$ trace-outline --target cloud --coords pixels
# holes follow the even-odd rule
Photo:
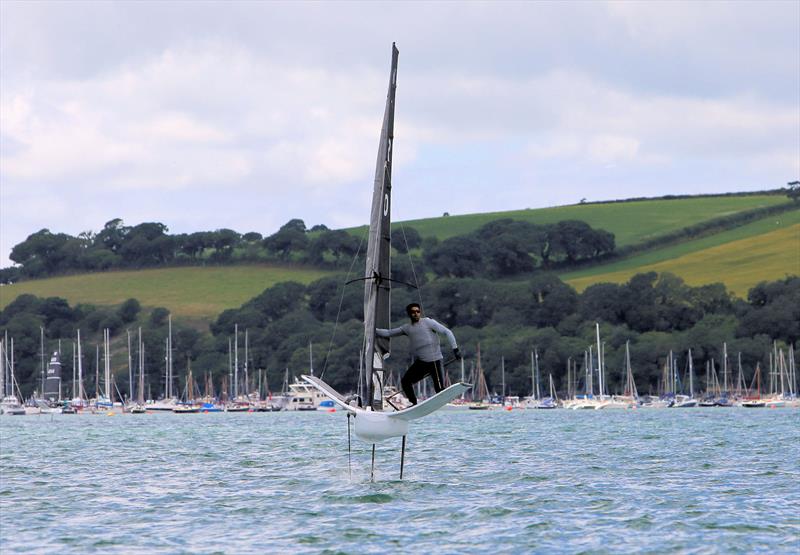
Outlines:
[[[362,113],[364,98],[348,93],[352,85],[321,70],[300,70],[254,57],[249,51],[224,44],[205,43],[192,48],[168,51],[138,67],[130,66],[94,80],[46,82],[34,90],[10,90],[3,104],[3,135],[20,147],[3,153],[2,164],[5,178],[27,180],[81,176],[84,180],[147,187],[187,187],[225,180],[231,182],[249,176],[256,166],[285,175],[292,173],[302,177],[295,183],[342,182],[369,172],[363,165],[364,152],[375,143],[375,124],[368,125]],[[374,109],[380,102],[370,101]]]
[[[293,216],[332,226],[360,224],[366,219],[388,77],[389,42],[396,39],[401,50],[395,143],[396,218],[407,218],[573,202],[600,190],[607,198],[683,192],[720,192],[778,186],[800,175],[800,110],[796,92],[800,84],[800,6],[796,3],[520,3],[404,4],[186,3],[58,3],[0,2],[0,256],[41,226],[71,233],[97,228],[116,215],[131,222],[160,220],[176,232],[225,227],[271,232]]]

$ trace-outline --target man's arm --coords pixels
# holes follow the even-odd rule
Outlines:
[[[394,337],[405,334],[403,327],[396,327],[398,328],[386,329],[376,328],[375,332],[375,336],[387,338]]]
[[[432,327],[436,332],[444,334],[447,338],[449,342],[451,347],[454,351],[458,349],[456,339],[452,331],[437,321],[431,318],[429,318]]]

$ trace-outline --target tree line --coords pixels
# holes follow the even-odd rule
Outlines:
[[[301,264],[325,268],[347,268],[355,259],[362,260],[366,249],[364,239],[343,230],[331,230],[322,224],[307,228],[302,219],[291,219],[273,234],[265,237],[255,231],[242,234],[230,229],[170,235],[166,225],[154,221],[127,227],[119,218],[108,221],[99,233],[86,232],[76,236],[42,229],[13,247],[9,258],[18,265],[0,270],[0,283],[12,283],[21,279],[38,278],[68,273],[181,265],[228,264],[247,262],[271,262]],[[502,277],[518,275],[539,268],[551,268],[555,264],[575,264],[607,255],[615,250],[614,235],[606,231],[594,229],[584,222],[572,220],[546,225],[502,219],[488,223],[473,233],[438,241],[434,237],[424,238],[412,227],[397,227],[392,232],[392,244],[398,253],[413,252],[413,257],[398,261],[398,273],[409,279],[414,272],[419,277],[429,272],[438,277]]]
[[[466,357],[468,373],[479,344],[489,386],[499,393],[502,356],[508,394],[530,394],[530,354],[537,351],[542,375],[552,374],[558,390],[566,391],[567,360],[581,364],[584,351],[594,343],[594,324],[598,321],[605,351],[609,392],[622,391],[625,343],[630,342],[631,361],[640,393],[655,392],[668,352],[676,352],[685,367],[685,353],[691,348],[695,369],[713,359],[720,366],[724,342],[734,357],[739,353],[748,378],[752,376],[757,363],[766,369],[773,340],[788,346],[800,339],[800,277],[761,283],[749,291],[746,301],[731,295],[721,283],[691,287],[672,274],[643,273],[623,284],[599,283],[579,293],[553,274],[541,271],[522,281],[456,277],[432,280],[416,290],[400,286],[393,289],[393,325],[398,325],[407,319],[402,309],[408,302],[421,300],[426,314],[452,328]],[[225,310],[204,333],[173,320],[173,357],[176,375],[183,376],[190,365],[196,377],[210,372],[217,385],[229,371],[229,355],[235,327],[249,336],[248,368],[265,370],[271,391],[279,390],[286,368],[295,376],[309,371],[309,349],[313,350],[315,372],[341,391],[353,391],[357,383],[362,334],[363,289],[356,284],[344,286],[345,276],[326,277],[306,286],[288,281],[273,286],[236,309]],[[103,329],[110,328],[113,337],[114,367],[120,389],[127,390],[127,331],[136,334],[142,328],[148,386],[155,397],[163,390],[168,310],[160,307],[144,311],[135,298],[113,308],[80,304],[72,307],[63,299],[21,295],[0,313],[0,332],[15,338],[16,373],[23,395],[31,395],[41,375],[40,330],[45,329],[47,353],[61,345],[66,383],[70,381],[72,344],[79,327],[84,338],[84,367],[89,392],[95,365],[99,365],[94,353]],[[395,339],[388,367],[397,377],[409,363],[406,339]],[[450,376],[457,379],[460,369],[450,367]],[[241,335],[239,361],[244,361]]]

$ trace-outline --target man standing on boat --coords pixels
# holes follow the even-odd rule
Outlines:
[[[391,329],[376,329],[376,336],[388,338],[403,335],[409,336],[411,350],[413,354],[413,362],[401,379],[401,385],[404,393],[413,406],[417,404],[417,399],[412,386],[430,375],[436,394],[443,390],[442,369],[443,356],[441,350],[438,334],[442,333],[447,337],[456,359],[460,359],[461,355],[454,335],[449,329],[434,319],[423,317],[421,308],[418,303],[412,303],[406,306],[406,311],[410,319],[410,323]]]

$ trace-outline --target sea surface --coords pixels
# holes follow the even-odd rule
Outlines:
[[[400,439],[377,444],[375,479],[370,481],[371,446],[352,438],[351,462],[348,466],[347,419],[343,413],[283,413],[103,415],[48,415],[0,418],[0,553],[478,553],[798,553],[800,549],[800,409],[734,409],[716,408],[621,411],[585,411],[439,412],[413,424],[408,440],[403,481],[399,480]]]

